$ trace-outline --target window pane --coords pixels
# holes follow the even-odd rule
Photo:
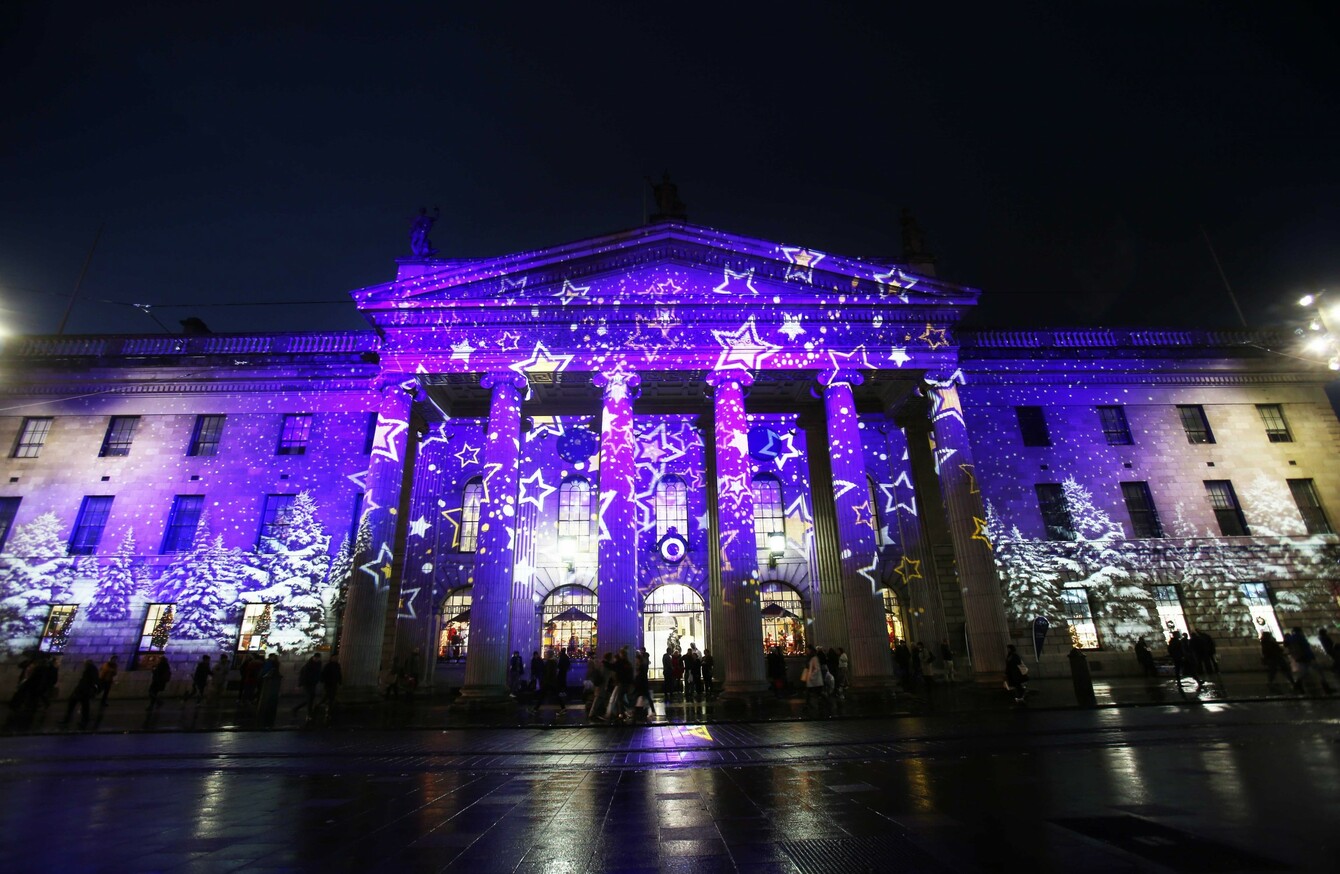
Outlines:
[[[1196,405],[1180,405],[1177,409],[1189,443],[1196,444],[1207,444],[1215,442],[1202,406]]]
[[[658,543],[672,527],[681,536],[687,539],[688,533],[687,500],[686,484],[676,476],[665,476],[658,485],[655,497],[656,536]]]
[[[202,415],[197,417],[188,454],[190,456],[215,456],[218,452],[225,419],[224,415]]]
[[[100,456],[107,457],[123,457],[129,455],[135,431],[139,420],[137,416],[111,417],[100,452]]]
[[[1205,481],[1207,494],[1223,536],[1248,536],[1248,530],[1230,481]]]
[[[1256,405],[1266,431],[1267,436],[1270,442],[1292,442],[1292,437],[1282,411],[1282,407],[1277,404]]]
[[[1059,484],[1036,484],[1035,488],[1048,540],[1074,540],[1076,536],[1069,508],[1064,495],[1063,487]]]
[[[1048,446],[1052,445],[1042,406],[1021,406],[1015,408],[1023,442],[1025,446]]]
[[[284,418],[277,454],[284,455],[299,455],[304,454],[308,442],[312,416],[308,414],[287,414]]]
[[[58,653],[63,651],[68,642],[71,628],[77,612],[77,605],[53,605],[39,645],[40,651]]]
[[[3,550],[9,534],[12,529],[22,498],[16,497],[0,498],[0,550]]]
[[[1299,511],[1305,523],[1308,534],[1330,534],[1334,532],[1322,507],[1313,479],[1290,479],[1288,484]]]
[[[756,549],[765,553],[770,553],[768,535],[774,533],[784,533],[784,511],[782,491],[780,481],[770,476],[760,476],[753,481],[752,487],[754,502],[754,523],[756,538]]]
[[[162,549],[163,554],[187,551],[191,549],[200,517],[203,510],[203,495],[180,495],[175,497],[170,513]]]
[[[595,593],[581,586],[563,586],[553,591],[544,601],[542,611],[541,655],[545,657],[561,648],[566,650],[570,658],[575,660],[589,658],[596,650],[596,631],[597,601]]]
[[[760,591],[761,611],[764,651],[769,652],[775,647],[781,647],[784,654],[794,655],[803,654],[807,642],[805,636],[805,611],[801,597],[793,587],[773,581],[763,583]]]
[[[442,628],[439,638],[439,659],[449,661],[464,661],[468,654],[469,642],[470,614],[472,599],[472,587],[465,587],[451,592],[444,601],[442,609]]]
[[[1247,604],[1253,627],[1258,637],[1262,632],[1269,631],[1277,641],[1282,641],[1283,636],[1266,584],[1258,582],[1240,584],[1240,590]]]
[[[24,419],[13,453],[14,458],[33,458],[38,457],[47,437],[53,421],[51,417],[35,417]]]
[[[1098,410],[1102,427],[1106,442],[1110,445],[1127,445],[1133,443],[1132,435],[1122,406],[1099,406]]]
[[[461,515],[459,531],[459,551],[465,553],[474,553],[477,549],[477,540],[483,491],[482,479],[474,478],[468,481],[463,491]]]
[[[173,604],[150,604],[147,609],[146,618],[143,625],[139,646],[139,652],[162,652],[168,643],[172,626],[175,618]]]
[[[1165,639],[1170,637],[1173,630],[1189,634],[1189,629],[1185,620],[1184,610],[1177,587],[1173,585],[1162,585],[1153,587],[1154,598],[1162,632]]]
[[[272,608],[271,604],[249,603],[245,605],[239,632],[238,652],[264,652],[271,624]]]
[[[70,555],[90,555],[95,552],[108,520],[113,499],[111,496],[91,496],[84,497],[67,550]]]
[[[576,554],[588,554],[591,549],[591,491],[590,484],[585,478],[573,477],[563,482],[560,488],[558,534],[560,545],[570,541],[575,545]]]
[[[1163,531],[1147,482],[1122,482],[1121,487],[1123,498],[1132,522],[1133,534],[1135,538],[1163,538]]]
[[[282,542],[287,539],[287,512],[297,496],[293,494],[270,494],[265,496],[263,508],[261,527],[258,542],[262,541],[267,538],[274,538]]]
[[[1064,613],[1063,617],[1069,628],[1072,645],[1081,649],[1100,649],[1100,642],[1092,615],[1088,591],[1084,588],[1066,588],[1061,590],[1061,600]]]

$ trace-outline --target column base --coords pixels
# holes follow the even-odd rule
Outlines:
[[[458,697],[452,702],[453,708],[459,708],[468,711],[493,710],[504,708],[516,704],[516,700],[504,686],[475,686],[460,688]]]

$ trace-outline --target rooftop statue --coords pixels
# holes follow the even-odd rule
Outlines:
[[[410,243],[412,254],[419,258],[429,258],[436,254],[438,250],[434,249],[428,237],[433,225],[440,215],[440,208],[435,207],[433,215],[429,216],[426,207],[421,207],[419,215],[412,220],[410,235]]]
[[[686,210],[686,205],[678,199],[677,187],[670,179],[668,173],[664,173],[662,181],[659,185],[648,180],[652,188],[657,210],[651,217],[652,221],[675,219],[683,221],[687,219]]]

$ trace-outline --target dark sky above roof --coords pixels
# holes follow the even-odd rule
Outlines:
[[[855,256],[900,256],[899,210],[915,211],[946,279],[984,289],[976,322],[991,325],[1235,325],[1236,319],[1199,228],[1208,231],[1250,322],[1263,326],[1294,318],[1299,293],[1340,283],[1340,102],[1336,24],[1310,4],[1133,2],[952,4],[756,4],[482,4],[196,3],[17,2],[0,7],[0,324],[15,332],[54,332],[99,224],[106,223],[67,332],[158,331],[194,314],[218,331],[362,328],[347,291],[393,278],[394,258],[408,254],[408,221],[421,205],[443,208],[432,239],[445,255],[482,256],[550,245],[640,224],[647,177],[670,170],[694,223]],[[157,304],[147,315],[127,303]]]

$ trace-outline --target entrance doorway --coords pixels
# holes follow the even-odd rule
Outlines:
[[[707,640],[706,617],[703,600],[692,588],[682,584],[665,584],[651,591],[645,598],[642,614],[645,647],[650,657],[649,678],[663,678],[661,657],[672,642],[676,642],[681,653],[687,652],[690,644],[697,644],[700,652],[704,649]]]

